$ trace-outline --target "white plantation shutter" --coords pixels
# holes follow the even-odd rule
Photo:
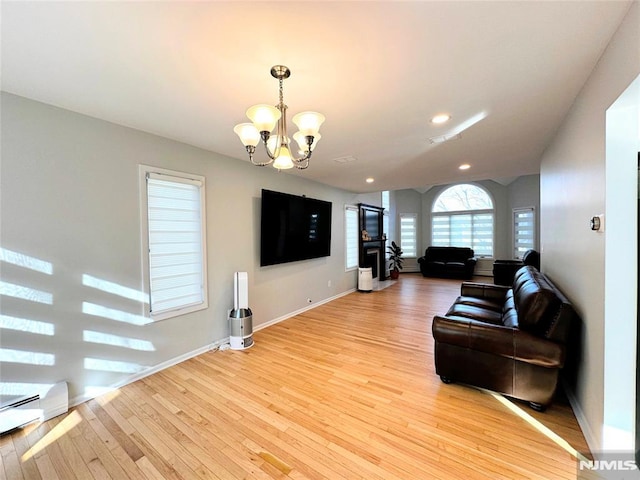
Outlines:
[[[526,251],[534,248],[535,238],[535,213],[533,208],[523,208],[521,209],[514,209],[513,213],[514,239],[514,258],[521,259]]]
[[[155,320],[160,314],[163,318],[184,313],[207,306],[206,291],[204,209],[204,180],[171,176],[163,174],[147,173],[147,199],[149,267],[150,313]]]
[[[493,213],[488,212],[486,213],[476,213],[472,214],[472,248],[477,256],[489,257],[493,256],[493,243],[494,217]]]
[[[399,214],[400,226],[400,247],[403,252],[403,256],[408,258],[417,257],[417,214]]]
[[[467,247],[472,248],[477,256],[493,256],[493,220],[494,216],[492,212],[475,212],[473,213],[459,213],[455,214],[439,213],[432,213],[432,245],[437,246],[446,246]]]
[[[450,187],[443,191],[434,201],[432,209],[432,246],[451,246],[472,248],[478,257],[493,257],[494,216],[493,201],[487,191],[480,186],[469,184],[458,184]]]
[[[345,270],[353,269],[358,267],[358,241],[359,237],[358,214],[358,208],[355,206],[346,205],[345,208]]]

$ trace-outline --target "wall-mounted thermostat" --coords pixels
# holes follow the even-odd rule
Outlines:
[[[590,227],[592,231],[603,232],[604,232],[604,214],[600,214],[600,215],[593,216],[590,221]]]

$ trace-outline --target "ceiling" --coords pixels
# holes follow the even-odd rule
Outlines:
[[[244,111],[255,103],[278,103],[278,82],[269,74],[271,66],[284,63],[293,73],[283,86],[289,117],[303,110],[316,110],[327,116],[309,170],[286,172],[354,192],[415,188],[423,191],[436,184],[492,178],[506,184],[516,176],[539,173],[539,159],[630,6],[630,1],[508,2],[473,1],[405,2],[240,2],[2,2],[1,17],[2,90],[176,140],[248,162],[246,152],[232,128],[245,120]],[[429,138],[453,132],[473,121],[477,121],[455,139],[432,145]],[[451,121],[439,127],[429,120],[442,111],[451,115]],[[457,169],[463,162],[472,167],[463,172]],[[374,177],[375,183],[365,184],[365,177]]]

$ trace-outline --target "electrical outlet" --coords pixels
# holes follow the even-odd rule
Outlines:
[[[329,288],[330,287],[332,286],[332,283],[330,279],[327,284]]]

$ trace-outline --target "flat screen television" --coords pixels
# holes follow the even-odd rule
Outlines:
[[[331,202],[262,189],[261,205],[260,265],[265,266],[323,257],[330,255],[332,206]]]

